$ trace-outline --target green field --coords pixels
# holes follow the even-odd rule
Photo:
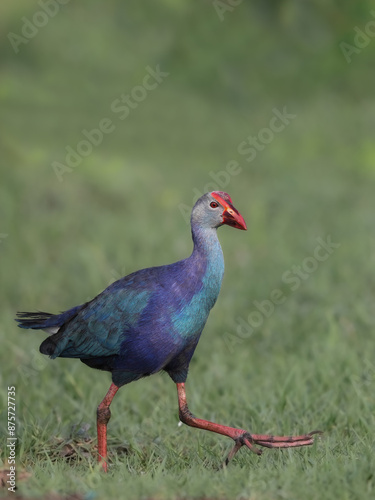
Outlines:
[[[241,2],[221,20],[212,1],[196,4],[183,0],[155,2],[86,1],[68,3],[29,39],[12,49],[9,32],[21,36],[23,24],[41,10],[39,3],[23,1],[1,3],[0,123],[0,304],[0,384],[1,474],[7,470],[7,386],[16,386],[17,482],[19,497],[104,499],[182,500],[373,499],[375,494],[375,344],[374,340],[375,248],[375,159],[374,36],[363,39],[361,49],[354,45],[355,27],[363,31],[374,17],[371,2],[329,2]],[[172,262],[188,256],[193,246],[186,217],[199,193],[214,189],[227,190],[248,224],[248,232],[219,229],[226,267],[222,290],[191,363],[187,387],[191,410],[198,416],[258,433],[291,434],[321,429],[325,433],[311,448],[265,451],[261,458],[242,448],[228,468],[220,469],[232,441],[178,424],[176,389],[165,373],[123,387],[113,402],[109,427],[110,473],[104,476],[95,462],[96,408],[110,385],[110,374],[89,369],[77,360],[59,359],[52,361],[38,353],[44,332],[18,330],[13,320],[17,310],[58,312],[90,299],[114,280],[139,268]],[[145,77],[158,69],[165,74],[156,85],[144,90]],[[356,48],[349,63],[342,52],[342,41]],[[83,153],[68,165],[66,148]],[[85,131],[99,144],[85,147]],[[107,130],[101,135],[91,131],[101,126]],[[275,120],[285,110],[291,117]],[[334,242],[327,252],[321,242]],[[256,145],[248,145],[249,136],[257,139]],[[123,102],[127,95],[134,96],[129,105]]]

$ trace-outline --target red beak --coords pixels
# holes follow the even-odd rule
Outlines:
[[[233,206],[234,205],[231,205],[223,211],[223,223],[242,230],[246,230],[247,228],[246,224],[243,217],[242,216]]]
[[[225,208],[222,215],[223,219],[223,224],[226,224],[232,227],[237,228],[242,230],[246,230],[247,228],[245,221],[243,217],[233,205],[230,196],[226,193],[217,191],[210,194]]]

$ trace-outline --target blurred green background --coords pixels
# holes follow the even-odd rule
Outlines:
[[[374,96],[375,14],[372,1],[283,0],[223,2],[85,0],[67,3],[2,0],[0,8],[0,100],[1,104],[0,145],[1,385],[1,426],[6,426],[6,386],[16,384],[20,468],[32,474],[26,481],[19,481],[20,491],[39,497],[46,492],[96,494],[98,498],[117,498],[126,490],[131,498],[373,498],[374,490],[374,318],[375,101]],[[124,388],[114,402],[109,430],[113,453],[125,441],[128,454],[114,454],[114,475],[102,479],[91,456],[68,463],[56,450],[56,438],[68,443],[72,425],[90,424],[89,435],[95,437],[95,409],[110,384],[109,375],[92,371],[75,360],[49,361],[37,352],[42,333],[18,331],[13,320],[16,310],[61,311],[93,297],[115,279],[143,267],[168,263],[186,257],[192,249],[186,216],[199,193],[214,189],[227,190],[248,224],[247,233],[219,230],[227,266],[222,291],[192,362],[188,385],[191,406],[196,415],[250,428],[254,432],[291,433],[323,428],[327,438],[309,450],[265,454],[261,461],[242,450],[226,474],[214,470],[230,446],[226,440],[186,428],[177,428],[177,404],[172,383],[159,375]],[[314,254],[318,239],[329,236],[341,246],[292,292],[282,281],[282,274]],[[283,289],[288,299],[246,340],[235,334],[238,321],[254,310],[253,300],[267,300],[275,287]],[[66,147],[74,149],[107,117],[113,129],[74,168],[66,163]],[[296,117],[272,136],[266,131],[276,110],[284,110]],[[240,143],[258,135],[264,139],[253,161],[241,152]],[[157,68],[167,74],[153,90],[138,89],[148,72]],[[128,117],[113,109],[113,102],[129,94],[142,97],[131,101]],[[229,163],[237,165],[236,175],[223,174]]]

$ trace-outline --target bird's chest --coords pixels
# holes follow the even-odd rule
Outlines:
[[[195,293],[189,297],[171,314],[171,318],[174,332],[178,337],[183,338],[189,341],[195,337],[199,336],[207,320],[209,314],[216,301],[220,291],[223,274],[224,269],[220,262],[215,262],[211,265],[208,265],[204,274],[196,288]]]

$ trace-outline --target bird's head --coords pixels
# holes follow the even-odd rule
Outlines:
[[[226,224],[232,227],[243,230],[247,229],[246,223],[241,215],[235,207],[233,206],[231,198],[227,193],[219,191],[214,191],[205,194],[198,200],[193,208],[191,219],[192,224],[198,223],[207,227],[216,228]]]

